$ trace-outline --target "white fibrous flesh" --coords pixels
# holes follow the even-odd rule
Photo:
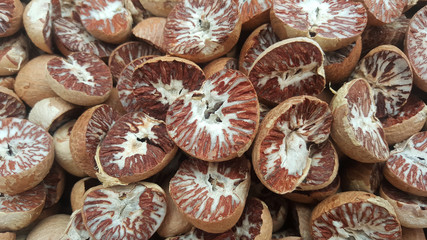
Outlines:
[[[424,82],[427,81],[427,60],[426,62],[427,54],[427,10],[426,6],[413,16],[410,23],[408,36],[407,39],[408,58],[411,60],[412,66],[417,74]]]
[[[373,239],[396,239],[401,236],[399,224],[396,218],[391,215],[390,214],[387,209],[369,202],[357,202],[355,203],[346,203],[342,205],[325,212],[314,221],[312,227],[312,231],[314,239],[321,239],[322,237],[329,236],[328,239],[332,239],[336,240],[343,239],[368,240]]]
[[[164,218],[166,213],[166,203],[164,195],[154,190],[143,185],[134,185],[115,187],[94,191],[85,198],[83,207],[85,222],[88,230],[95,239],[141,239],[148,240],[160,225]]]
[[[49,134],[40,127],[26,120],[14,119],[5,126],[5,120],[0,122],[0,160],[0,174],[3,176],[20,173],[40,163],[45,160],[50,151],[51,140],[49,138]]]
[[[351,87],[347,96],[348,110],[349,112],[347,116],[348,121],[354,132],[355,137],[358,142],[359,146],[362,146],[379,158],[383,159],[387,157],[389,153],[388,150],[388,145],[385,140],[384,134],[381,123],[375,116],[376,109],[371,92],[367,86],[363,86],[359,84],[366,84],[359,81]],[[359,86],[364,89],[361,90],[356,88]],[[359,91],[365,91],[362,95]]]
[[[352,37],[358,35],[365,29],[366,22],[361,20],[366,18],[366,14],[361,3],[353,3],[346,1],[304,0],[297,0],[293,1],[283,1],[273,7],[277,17],[286,24],[293,28],[298,29],[303,31],[314,32],[324,37],[331,38],[339,38],[339,39]]]
[[[31,22],[31,26],[33,27],[40,26],[39,22],[43,23],[43,25],[46,24],[46,16],[48,16],[52,10],[52,5],[51,0],[37,0],[30,2],[32,3],[31,8],[27,11],[27,16]]]
[[[225,157],[230,155],[237,151],[245,145],[245,139],[249,139],[254,133],[258,118],[253,119],[254,110],[257,106],[255,93],[252,98],[251,91],[248,80],[245,76],[233,70],[233,74],[228,77],[224,77],[206,80],[201,89],[195,93],[191,92],[178,100],[183,101],[183,105],[179,111],[171,111],[170,107],[167,116],[166,123],[177,127],[168,129],[170,135],[178,145],[191,154],[196,156],[201,153],[205,157],[209,159],[216,159]],[[233,101],[237,97],[237,92],[247,94],[248,97]],[[178,114],[182,111],[190,111],[186,116]],[[201,137],[204,137],[203,146],[200,146]],[[239,117],[243,115],[250,116],[245,118]],[[222,90],[220,86],[224,86]],[[247,110],[244,106],[248,106]]]
[[[12,12],[11,14],[10,10],[13,10],[13,4],[11,8],[11,6],[12,2],[6,2],[8,1],[0,3],[0,34],[5,32],[8,30],[8,26],[10,23],[10,19],[12,16]]]
[[[184,87],[183,82],[184,81],[180,80],[171,79],[169,83],[168,84],[164,84],[161,80],[157,82],[153,82],[152,85],[156,90],[156,91],[160,93],[161,97],[159,99],[160,102],[165,105],[169,105],[173,103],[179,96],[184,95],[188,93],[188,89]]]
[[[84,225],[81,213],[81,209],[74,211],[70,218],[70,221],[64,234],[59,240],[86,240],[90,239],[90,237],[89,233]]]
[[[177,173],[172,179],[170,183],[171,189],[171,195],[179,208],[186,214],[201,221],[209,222],[222,220],[233,213],[240,204],[244,204],[247,192],[245,192],[242,182],[248,179],[248,172],[242,173],[238,167],[231,165],[227,166],[227,163],[217,163],[197,162],[198,160],[183,162]],[[242,159],[236,159],[239,161]]]
[[[41,185],[38,185],[32,189],[26,191],[22,193],[12,196],[5,194],[0,194],[0,211],[2,215],[6,212],[21,212],[30,211],[43,205],[46,197],[46,192]]]
[[[426,132],[422,132],[415,135],[409,139],[403,147],[398,148],[391,152],[390,157],[387,162],[387,166],[398,178],[402,180],[407,184],[424,191],[427,191],[427,136]]]
[[[218,49],[223,47],[222,45],[228,37],[231,31],[233,31],[238,21],[238,17],[229,18],[238,13],[233,1],[216,1],[194,0],[186,0],[182,2],[183,7],[179,9],[182,16],[167,20],[166,27],[173,26],[173,35],[169,36],[174,40],[174,45],[170,51],[179,54],[204,53],[202,54],[210,55]]]
[[[352,76],[353,79],[358,78],[365,78],[369,82],[374,93],[374,98],[378,111],[381,111],[381,115],[377,112],[377,116],[381,117],[388,116],[393,116],[398,114],[400,107],[407,102],[406,101],[410,94],[412,87],[412,74],[409,62],[399,53],[395,51],[383,50],[362,59]]]
[[[372,13],[373,16],[377,19],[384,23],[390,23],[397,19],[397,18],[401,16],[403,9],[406,5],[405,1],[399,0],[379,0],[373,1],[369,0],[371,1],[364,1],[366,5],[367,10]]]

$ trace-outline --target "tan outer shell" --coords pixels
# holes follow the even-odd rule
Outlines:
[[[2,232],[4,233],[0,233],[0,239],[5,240],[16,240],[16,233],[12,232]]]
[[[379,187],[379,185],[383,177],[382,172],[383,163],[364,163],[348,159],[347,158],[340,169],[342,182],[341,183],[341,187],[343,191],[363,191],[371,193],[376,193]]]
[[[27,63],[29,58],[28,53],[29,44],[26,38],[23,34],[18,35],[10,37],[13,39],[8,40],[10,48],[4,55],[0,56],[0,76],[7,76],[12,75],[16,73]]]
[[[427,211],[424,207],[419,205],[415,203],[411,204],[405,202],[401,202],[397,199],[395,199],[387,195],[383,190],[383,186],[381,186],[379,193],[381,197],[385,199],[392,205],[396,212],[398,218],[400,222],[403,227],[412,228],[427,228]],[[423,201],[427,203],[427,198]],[[414,198],[418,198],[415,195]],[[399,191],[401,190],[396,190]]]
[[[86,191],[86,183],[89,183],[88,186],[90,189],[90,184],[93,184],[94,181],[97,181],[96,179],[90,177],[86,177],[81,179],[75,183],[71,191],[70,196],[71,207],[73,212],[82,208],[84,199],[83,198],[84,195]],[[99,184],[97,185],[101,185],[98,181]]]
[[[414,229],[402,227],[402,240],[426,240],[426,237],[423,229],[419,228],[418,229]]]
[[[203,71],[205,74],[206,79],[211,77],[214,74],[224,69],[237,69],[237,59],[236,59],[232,57],[222,57],[214,60],[207,64],[203,69]]]
[[[179,1],[180,0],[139,0],[142,6],[151,13],[156,16],[163,17],[167,17],[169,13],[173,8]]]
[[[60,238],[65,230],[70,220],[70,215],[62,214],[58,214],[49,217],[38,223],[32,230],[27,237],[27,240],[56,240]]]
[[[87,175],[84,171],[80,169],[73,159],[71,153],[69,143],[70,136],[72,127],[75,123],[75,119],[66,123],[56,130],[53,136],[54,143],[55,147],[55,161],[65,170],[69,173],[75,176],[79,177],[83,177]]]
[[[339,148],[344,154],[353,159],[362,162],[370,163],[387,161],[389,153],[383,154],[385,156],[379,158],[369,151],[357,141],[355,132],[348,119],[349,114],[348,103],[346,96],[350,88],[358,81],[363,81],[366,86],[370,85],[365,79],[355,79],[351,81],[346,83],[339,89],[337,93],[331,101],[330,106],[334,119],[332,123],[331,132],[331,136]],[[374,105],[373,92],[371,88],[369,87],[369,94],[372,105]],[[374,116],[372,116],[374,122],[378,122],[380,124],[378,119]]]
[[[50,97],[52,98],[47,98],[40,101],[36,103],[29,113],[28,120],[43,127],[47,131],[51,130],[55,130],[62,123],[70,118],[73,111],[77,110],[77,106],[69,103],[59,97]]]
[[[14,85],[14,89],[17,95],[27,104],[32,108],[35,104],[35,103],[45,98],[56,97],[57,95],[50,87],[47,82],[46,77],[46,73],[45,69],[48,61],[56,56],[53,55],[41,55],[29,61],[19,72],[16,77]]]
[[[133,35],[138,38],[150,43],[160,50],[165,51],[163,44],[163,31],[162,31],[166,23],[166,18],[160,17],[150,17],[139,22],[132,30]]]

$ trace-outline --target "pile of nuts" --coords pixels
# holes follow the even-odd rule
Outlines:
[[[1,0],[0,12],[0,239],[59,239],[63,240],[114,239],[216,239],[290,240],[295,239],[387,239],[426,240],[427,219],[427,1],[334,0],[57,0]]]

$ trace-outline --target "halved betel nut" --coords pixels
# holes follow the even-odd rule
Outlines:
[[[283,194],[291,192],[302,182],[307,175],[310,168],[311,159],[309,155],[310,144],[315,143],[319,144],[327,140],[329,136],[332,119],[332,115],[327,103],[311,96],[299,96],[287,99],[270,111],[266,116],[262,122],[255,142],[252,154],[253,167],[258,177],[265,186],[272,191],[279,194]]]

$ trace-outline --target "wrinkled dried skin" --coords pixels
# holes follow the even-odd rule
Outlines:
[[[386,140],[390,146],[403,141],[407,139],[418,132],[422,130],[423,126],[426,121],[427,117],[427,107],[425,103],[415,95],[411,94],[407,101],[395,116],[391,116],[387,118],[381,119],[382,124],[384,129]]]
[[[391,205],[385,200],[372,194],[361,192],[344,192],[346,193],[337,194],[319,203],[313,211],[311,222],[312,226],[312,235],[314,240],[321,239],[349,239],[353,238],[358,239],[401,239],[402,234],[400,224]]]
[[[26,64],[29,58],[28,53],[28,44],[27,40],[23,34],[18,34],[20,35],[15,35],[10,37],[4,38],[0,38],[0,76],[7,76],[12,75],[18,72],[24,64]],[[1,17],[1,11],[0,14]]]
[[[130,35],[133,21],[130,13],[124,6],[122,0],[95,0],[91,1],[80,1],[77,7],[81,21],[87,31],[97,38],[103,41],[116,44],[121,43],[127,39]]]
[[[184,160],[174,177],[170,180],[169,190],[172,198],[177,207],[192,224],[198,228],[211,233],[220,233],[226,231],[236,224],[243,211],[250,184],[250,174],[249,172],[250,164],[248,160],[243,158],[239,158],[229,161],[217,163],[209,163],[204,161],[193,159]]]
[[[26,107],[24,104],[14,92],[4,87],[0,87],[0,119],[6,118],[9,117],[21,118],[25,118],[27,114],[26,111]]]
[[[98,105],[87,110],[78,118],[72,130],[70,137],[70,149],[74,159],[79,167],[91,177],[96,177],[95,173],[97,170],[95,159],[96,152],[98,145],[104,138],[108,131],[119,117],[119,114],[107,105],[103,104],[104,105]]]
[[[52,29],[53,21],[60,16],[61,13],[59,0],[36,0],[30,2],[26,7],[24,13],[24,26],[27,33],[32,42],[39,48],[45,52],[49,53],[53,53],[52,33]]]
[[[396,212],[398,218],[400,222],[403,227],[414,228],[427,228],[427,197],[421,197],[406,193],[399,190],[387,182],[383,182],[380,191],[380,196],[387,200],[392,205]]]
[[[393,1],[385,0],[363,0],[364,5],[368,13],[368,21],[369,25],[375,25],[380,26],[394,21],[402,15],[403,10],[406,5],[406,0],[397,0]]]
[[[0,37],[5,37],[10,36],[17,32],[22,26],[22,17],[24,8],[23,5],[20,0],[5,0],[0,3]]]
[[[86,240],[90,239],[90,235],[85,226],[83,220],[80,208],[72,214],[70,218],[70,221],[63,235],[59,240],[73,240],[77,239],[82,240]]]
[[[74,52],[78,52],[91,53],[101,58],[109,57],[114,47],[99,40],[98,40],[89,33],[86,30],[83,25],[79,22],[66,18],[57,18],[53,23],[54,32],[54,36],[55,42],[57,46],[61,53],[67,56]]]
[[[82,215],[84,223],[90,235],[95,239],[135,239],[148,240],[154,233],[160,225],[163,220],[166,213],[166,202],[163,190],[156,184],[140,182],[141,183],[124,186],[117,186],[108,188],[96,187],[89,191],[85,196],[84,204],[82,210]]]
[[[92,54],[78,52],[80,53],[76,53],[70,54],[67,59],[57,57],[50,60],[47,64],[47,77],[49,84],[55,92],[65,100],[78,105],[86,106],[90,106],[101,103],[107,99],[113,86],[112,75],[107,65],[99,58]]]
[[[130,63],[134,60],[141,57],[149,55],[161,55],[161,52],[150,45],[146,43],[133,41],[134,42],[127,42],[117,47],[112,53],[109,58],[108,65],[114,78],[114,79],[118,79],[124,68]]]
[[[273,31],[273,30],[270,24],[264,24],[252,32],[250,36],[246,40],[241,50],[239,60],[239,70],[248,75],[250,69],[255,61],[261,53],[265,51],[269,47],[280,40]]]
[[[49,133],[36,124],[32,123],[27,120],[14,118],[7,118],[0,121],[0,160],[0,184],[2,193],[12,194],[16,194],[32,188],[42,181],[47,174],[53,162],[54,153],[53,144],[53,140]]]
[[[324,89],[325,83],[323,64],[323,53],[318,44],[311,40],[306,38],[295,38],[287,40],[281,41],[274,44],[267,49],[256,59],[251,68],[248,75],[257,92],[259,99],[271,105],[276,105],[293,96],[306,95],[314,95],[318,94]]]
[[[360,78],[366,79],[369,83],[374,93],[374,99],[376,106],[376,116],[379,118],[396,115],[401,107],[405,104],[411,92],[413,79],[410,64],[405,55],[405,54],[396,47],[389,45],[387,46],[381,46],[371,51],[361,60],[351,76],[351,79]]]
[[[395,146],[395,150],[392,151],[388,160],[387,160],[384,172],[386,179],[396,187],[406,192],[421,196],[427,196],[427,163],[426,165],[427,157],[427,130],[414,135],[406,141]]]
[[[415,85],[425,92],[427,92],[427,64],[426,60],[427,56],[427,6],[425,6],[416,13],[413,17],[410,22],[408,31],[406,36],[405,45],[405,52],[408,57],[414,72],[414,81]]]
[[[208,161],[225,161],[241,155],[249,148],[254,138],[258,128],[259,114],[259,105],[254,88],[245,75],[238,71],[229,69],[221,71],[215,74],[209,79],[206,80],[200,90],[188,93],[175,101],[170,106],[166,118],[166,122],[168,133],[176,144],[183,150],[194,157]]]
[[[309,172],[305,178],[297,188],[299,190],[314,190],[321,189],[328,186],[335,178],[337,174],[338,170],[338,157],[335,148],[329,140],[327,140],[320,144],[312,145],[309,149],[309,158],[311,158],[311,162]]]
[[[308,37],[318,42],[324,51],[334,51],[353,42],[362,33],[366,26],[367,22],[367,16],[366,11],[361,3],[338,0],[332,1],[311,1],[295,0],[291,1],[279,0],[275,0],[273,6],[271,13],[272,25],[275,32],[281,39],[296,37]]]
[[[141,65],[137,66],[135,70],[132,74],[131,78],[121,78],[117,86],[119,93],[120,99],[125,109],[129,112],[143,111],[152,117],[162,120],[164,120],[169,107],[177,98],[191,91],[199,89],[204,79],[204,73],[198,66],[191,62],[183,59],[171,57],[159,57],[153,59],[147,60]]]
[[[261,124],[252,155],[254,169],[258,177],[267,188],[276,193],[283,194],[293,191],[304,179],[307,176],[312,158],[309,157],[309,143],[323,143],[329,136],[332,119],[332,114],[326,103],[314,97],[308,96],[301,96],[288,99],[269,112]]]
[[[27,226],[35,220],[41,213],[45,203],[46,191],[40,184],[34,188],[24,192],[17,195],[12,196],[5,194],[0,194],[0,216],[2,217],[2,221],[0,223],[0,231],[15,231],[23,228]]]
[[[173,158],[177,150],[177,148],[173,142],[168,136],[164,122],[149,117],[145,114],[141,112],[136,112],[127,114],[118,119],[108,132],[99,147],[99,152],[96,157],[97,164],[100,171],[98,177],[105,185],[109,185],[109,180],[102,178],[103,173],[118,180],[125,183],[141,181],[157,173],[165,167]]]
[[[353,159],[362,162],[377,162],[386,161],[389,155],[389,150],[387,142],[385,140],[384,131],[380,122],[375,116],[376,110],[375,103],[373,99],[373,93],[367,81],[362,79],[354,79],[339,89],[337,94],[331,102],[331,108],[333,113],[334,119],[332,126],[331,136],[342,152]]]
[[[238,7],[235,1],[222,0],[218,1],[198,0],[185,0],[178,3],[168,16],[164,31],[164,41],[165,47],[170,54],[184,57],[195,62],[206,62],[214,59],[228,52],[236,43],[240,34],[241,23],[239,19]]]

